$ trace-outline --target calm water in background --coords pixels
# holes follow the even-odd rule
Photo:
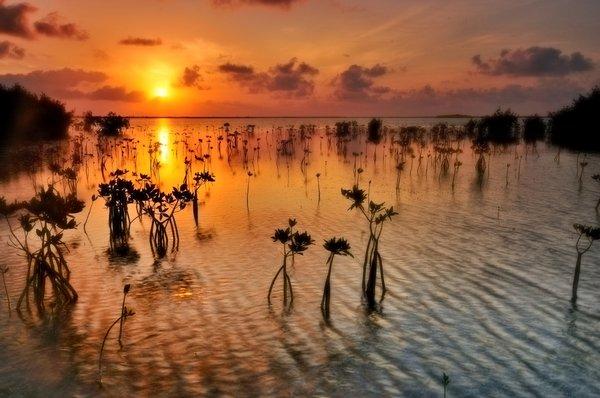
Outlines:
[[[463,143],[462,163],[453,192],[450,176],[440,176],[433,167],[407,163],[397,194],[395,162],[390,158],[389,143],[366,147],[364,142],[352,142],[346,159],[328,147],[323,128],[336,120],[312,119],[133,119],[129,135],[140,140],[136,157],[117,147],[105,165],[108,171],[118,168],[149,172],[148,144],[161,143],[159,183],[166,190],[181,183],[184,173],[185,141],[192,145],[203,139],[203,152],[207,152],[207,135],[213,137],[210,166],[218,181],[202,191],[199,228],[195,227],[190,208],[176,215],[181,239],[179,251],[154,260],[148,244],[149,219],[133,223],[131,245],[136,254],[125,258],[109,255],[107,210],[99,200],[93,205],[86,235],[81,228],[66,233],[71,280],[80,298],[68,317],[8,316],[2,291],[0,313],[0,395],[22,396],[130,396],[137,395],[178,396],[219,395],[442,396],[441,372],[450,374],[449,396],[600,396],[600,246],[584,255],[577,311],[568,303],[575,256],[573,222],[597,224],[594,208],[599,192],[590,175],[600,171],[600,157],[589,155],[582,185],[577,178],[577,155],[563,152],[555,162],[556,149],[540,144],[534,155],[521,146],[491,156],[490,172],[481,188],[476,182],[474,159],[468,142]],[[353,185],[353,151],[364,152],[359,161],[363,188],[371,181],[371,198],[395,205],[400,214],[385,227],[381,243],[388,292],[380,313],[366,314],[360,300],[361,259],[368,235],[366,223],[340,194],[340,188]],[[269,239],[275,227],[283,227],[290,216],[311,233],[317,244],[297,260],[291,274],[296,298],[291,311],[282,310],[278,284],[272,308],[266,304],[267,289],[280,261],[280,248]],[[258,126],[249,154],[260,136],[260,153],[251,164],[249,210],[246,206],[247,174],[239,156],[219,159],[215,137],[226,120],[236,129],[251,123]],[[290,159],[276,156],[273,126],[317,124],[320,131],[312,140],[307,173],[301,171],[302,150]],[[324,324],[319,310],[327,255],[320,243],[331,236],[344,236],[351,242],[356,258],[335,258],[330,325]],[[103,361],[103,387],[99,388],[97,356],[105,330],[119,314],[123,284],[132,283],[128,303],[137,313],[125,323],[124,347],[120,350],[115,337],[108,340]],[[8,231],[4,222],[0,226],[1,261],[9,265],[8,288],[14,305],[23,287],[26,268],[23,257],[6,245]],[[34,179],[38,184],[50,180],[48,172],[14,174],[0,182],[0,195],[23,199],[32,195]],[[78,196],[87,200],[86,210],[76,217],[83,224],[92,195],[102,180],[98,156],[89,157],[79,171]],[[385,119],[386,126],[432,125],[440,119]],[[320,173],[321,199],[319,204],[315,173]],[[87,152],[96,153],[93,140],[87,140]],[[194,161],[194,171],[202,170],[202,163]],[[506,186],[506,164],[511,163]]]

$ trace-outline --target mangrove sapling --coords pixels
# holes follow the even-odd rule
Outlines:
[[[283,302],[285,306],[288,302],[288,289],[290,299],[289,304],[292,304],[294,298],[291,280],[288,273],[288,258],[292,257],[296,254],[302,255],[314,241],[307,232],[294,232],[293,227],[297,224],[295,219],[288,219],[288,228],[282,229],[276,229],[274,235],[271,237],[273,241],[281,243],[283,248],[283,261],[272,281],[269,288],[268,295],[268,303],[271,304],[271,296],[274,285],[280,274],[282,274],[283,284]]]
[[[375,298],[377,279],[377,273],[379,269],[382,291],[380,301],[384,299],[386,289],[383,268],[382,258],[379,252],[379,242],[385,221],[390,219],[399,213],[394,211],[393,206],[388,208],[384,207],[384,203],[376,203],[370,200],[367,208],[365,208],[365,203],[367,199],[366,193],[355,184],[351,189],[342,189],[341,194],[352,202],[349,210],[358,209],[368,222],[369,226],[369,237],[363,263],[362,284],[363,296],[366,298],[369,309],[373,309],[376,304]]]
[[[250,183],[250,179],[253,175],[254,174],[250,171],[248,171],[247,174],[247,185],[246,196],[246,200],[247,210],[249,210],[249,197]],[[289,174],[289,168],[288,170],[288,176]]]
[[[317,173],[316,176],[317,180],[318,194],[318,204],[320,204],[321,197],[320,182],[320,178],[321,174],[319,173]]]
[[[455,184],[456,176],[457,176],[459,169],[462,164],[463,163],[458,160],[455,160],[454,165],[454,170],[452,180],[452,189],[454,192]]]
[[[3,285],[7,300],[8,311],[10,314],[11,309],[11,305],[10,298],[6,283],[5,276],[6,274],[9,270],[8,266],[7,266],[3,264],[1,265],[0,266],[0,274],[2,275]]]
[[[77,294],[69,281],[70,271],[63,253],[67,249],[63,239],[64,231],[77,228],[73,214],[83,210],[84,203],[71,194],[64,197],[50,184],[47,189],[40,188],[34,197],[28,201],[7,205],[4,199],[0,197],[0,214],[4,215],[8,224],[10,234],[9,239],[11,246],[23,252],[28,264],[28,268],[24,290],[21,294],[17,303],[18,310],[25,298],[29,304],[29,291],[32,290],[35,302],[40,313],[44,311],[45,307],[44,302],[47,282],[50,283],[55,304],[73,304],[77,299]],[[18,213],[17,217],[23,237],[19,238],[12,227],[8,216]],[[31,230],[35,232],[38,242],[33,249],[30,245]]]
[[[108,220],[110,235],[110,244],[112,250],[121,251],[126,251],[128,247],[130,219],[128,211],[128,205],[133,202],[133,196],[134,186],[132,182],[123,178],[129,171],[118,169],[110,173],[111,180],[107,183],[99,184],[98,195],[105,200],[105,204],[109,211],[109,216]],[[97,198],[93,195],[92,199]]]
[[[600,228],[578,224],[574,224],[574,229],[580,234],[576,242],[577,259],[575,267],[572,289],[572,296],[571,301],[574,306],[577,300],[577,295],[581,266],[582,257],[591,247],[594,241],[600,239]],[[582,242],[582,238],[586,238],[587,242]]]
[[[592,180],[593,178],[596,182],[600,183],[600,174],[596,174],[592,176]],[[595,209],[597,213],[600,207],[600,198],[599,198],[596,204]]]
[[[443,394],[444,398],[448,397],[447,396],[447,387],[450,383],[450,379],[448,375],[444,372],[443,373],[442,380],[443,390]]]
[[[580,167],[579,182],[582,183],[583,176],[585,167],[589,164],[587,163],[589,162],[583,161],[579,163]]]
[[[198,201],[198,192],[201,187],[211,182],[215,182],[215,175],[209,172],[205,171],[203,172],[199,172],[195,173],[193,180],[194,183],[193,188],[193,194],[192,205],[194,220],[197,227],[198,225],[199,216]]]
[[[125,307],[125,300],[126,296],[130,290],[130,284],[125,284],[123,291],[123,298],[120,316],[110,325],[104,336],[101,346],[99,354],[98,362],[99,382],[102,383],[102,360],[104,348],[108,337],[110,332],[114,326],[118,323],[120,324],[119,330],[119,334],[118,341],[121,348],[122,346],[122,328],[125,320],[130,317],[135,315],[133,309]]]
[[[337,255],[348,256],[354,257],[350,252],[350,244],[343,238],[334,238],[336,237],[326,240],[323,246],[330,253],[326,263],[328,270],[325,282],[322,300],[321,303],[321,310],[324,318],[328,318],[330,311],[331,283],[331,274],[334,257]]]
[[[131,286],[130,284],[126,284],[124,287],[123,292],[123,297],[121,310],[121,314],[122,314],[120,322],[119,329],[118,341],[120,346],[122,347],[122,338],[123,326],[126,316],[123,316],[126,312],[125,302],[127,294],[129,293]]]
[[[147,182],[144,187],[135,190],[132,195],[134,200],[144,203],[142,211],[151,218],[152,222],[149,237],[151,248],[154,254],[161,258],[166,254],[169,243],[169,235],[168,231],[170,228],[172,243],[172,251],[178,250],[179,234],[175,217],[176,213],[184,209],[189,202],[193,200],[193,195],[189,190],[187,185],[183,184],[178,188],[174,187],[171,193],[164,193],[154,184]]]

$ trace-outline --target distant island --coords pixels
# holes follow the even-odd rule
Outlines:
[[[438,115],[434,117],[437,118],[445,118],[443,119],[452,118],[473,118],[477,116],[462,114],[441,114],[443,115]]]

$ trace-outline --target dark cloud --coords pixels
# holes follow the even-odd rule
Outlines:
[[[219,71],[228,75],[230,79],[248,88],[250,92],[255,93],[266,91],[287,97],[301,98],[311,96],[314,90],[314,84],[313,77],[319,73],[318,69],[304,62],[299,62],[296,58],[292,58],[289,62],[273,66],[266,72],[255,72],[254,68],[250,66],[227,63],[219,66]]]
[[[84,92],[74,91],[72,96],[96,100],[111,101],[134,102],[138,102],[144,99],[143,93],[139,91],[127,91],[125,87],[121,86],[108,86],[108,85],[89,92]]]
[[[266,6],[277,7],[285,9],[289,9],[293,5],[301,2],[305,0],[211,0],[211,3],[216,6],[223,7],[230,7],[242,5],[261,5]]]
[[[0,41],[0,59],[5,58],[20,59],[24,58],[25,54],[25,50],[8,41]]]
[[[132,91],[128,91],[123,87],[116,87],[103,85],[99,88],[92,88],[84,91],[80,86],[93,86],[97,87],[108,80],[108,76],[101,72],[66,68],[58,70],[37,70],[32,72],[21,74],[0,74],[0,84],[10,86],[18,84],[34,92],[43,93],[63,99],[79,99],[81,98],[95,100],[122,101],[132,102],[139,101],[143,98],[142,92]]]
[[[33,34],[28,23],[28,14],[37,10],[35,7],[27,3],[19,3],[11,5],[5,5],[5,0],[0,0],[0,33],[26,38],[32,38]]]
[[[184,87],[194,87],[201,90],[207,89],[207,87],[202,86],[203,79],[200,73],[200,67],[197,65],[191,65],[193,66],[186,67],[183,72],[180,81],[180,85]]]
[[[49,14],[41,20],[35,22],[34,25],[35,31],[39,34],[51,37],[79,40],[80,41],[87,40],[89,37],[88,33],[73,23],[61,23],[61,17],[55,12]]]
[[[150,38],[132,37],[128,37],[119,41],[119,44],[123,45],[138,46],[158,46],[162,45],[162,39],[158,38]]]
[[[480,55],[476,55],[471,59],[478,71],[485,74],[494,75],[531,76],[565,76],[569,74],[588,71],[594,69],[594,62],[579,52],[575,52],[570,55],[563,54],[561,50],[550,47],[531,47],[526,49],[508,50],[502,50],[499,57],[500,58],[484,61]]]
[[[357,65],[352,65],[335,78],[333,83],[335,87],[334,95],[337,99],[344,100],[366,100],[378,98],[392,90],[389,87],[376,85],[375,79],[388,73],[387,67],[377,64],[370,68]]]
[[[243,76],[250,76],[254,75],[254,68],[250,66],[243,65],[237,64],[227,63],[219,66],[219,71],[230,74],[234,75]]]
[[[390,91],[387,96],[351,101],[337,101],[329,108],[323,106],[321,111],[330,114],[351,114],[368,116],[375,114],[383,116],[430,116],[455,113],[478,115],[489,114],[499,107],[506,108],[511,108],[522,115],[537,113],[542,114],[558,109],[580,93],[588,91],[588,87],[566,78],[542,78],[538,83],[530,86],[513,84],[502,87],[482,88],[440,89],[427,84],[419,89],[403,90],[399,89]]]

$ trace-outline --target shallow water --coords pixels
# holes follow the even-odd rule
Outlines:
[[[140,141],[135,155],[118,144],[106,160],[107,172],[119,167],[148,174],[150,161],[147,149],[151,142],[161,143],[159,181],[164,190],[182,182],[185,155],[202,140],[203,154],[208,151],[207,135],[212,137],[208,166],[218,181],[202,191],[199,228],[195,227],[190,207],[176,215],[181,238],[179,250],[155,260],[148,244],[149,219],[133,222],[131,244],[134,254],[123,258],[109,253],[107,210],[99,200],[93,205],[86,235],[81,227],[66,234],[71,281],[80,297],[68,315],[7,314],[4,293],[0,293],[0,396],[131,396],[138,395],[179,396],[217,395],[442,396],[441,372],[450,374],[449,396],[600,396],[600,296],[600,246],[584,254],[577,309],[573,309],[569,301],[575,255],[573,222],[597,224],[594,207],[600,192],[590,176],[600,169],[600,157],[588,156],[582,184],[577,178],[577,155],[563,151],[556,162],[556,149],[540,144],[535,155],[521,146],[491,156],[490,171],[479,186],[469,142],[462,143],[461,165],[453,191],[450,176],[441,176],[432,163],[407,163],[397,192],[395,163],[389,153],[389,141],[376,147],[351,141],[346,159],[328,146],[323,127],[336,121],[319,119],[232,119],[231,131],[251,123],[258,126],[249,146],[249,178],[240,152],[228,161],[224,145],[219,159],[216,137],[225,120],[197,119],[134,119],[128,135]],[[356,161],[364,170],[359,180],[374,200],[393,204],[400,214],[385,226],[381,244],[388,292],[379,312],[367,314],[360,300],[361,257],[368,235],[366,222],[339,193],[354,183],[354,152],[364,152]],[[283,227],[291,216],[313,236],[317,243],[296,260],[292,271],[295,299],[291,310],[282,309],[279,284],[270,308],[265,295],[280,260],[280,249],[270,238],[275,228]],[[312,140],[306,173],[301,170],[302,148],[291,158],[276,156],[274,127],[315,123],[320,129]],[[331,321],[325,324],[319,311],[327,254],[320,243],[332,236],[345,236],[351,244],[356,258],[337,257],[334,262]],[[87,156],[79,172],[78,194],[88,202],[77,220],[83,224],[98,183],[103,179],[94,141],[86,139]],[[98,387],[98,352],[106,329],[119,314],[124,283],[133,284],[127,302],[137,313],[126,322],[122,350],[112,334],[104,350],[102,387]],[[6,245],[8,231],[4,221],[0,227],[3,262],[11,266],[6,278],[13,306],[22,291],[26,269],[23,257]],[[0,195],[24,199],[32,194],[33,184],[51,181],[47,170],[34,173],[12,173],[0,182]],[[437,123],[438,119],[385,119],[388,126]],[[321,199],[318,203],[316,173],[320,173]],[[194,161],[193,171],[203,170],[202,162]],[[260,136],[260,151],[253,154]],[[249,180],[248,208],[245,200]]]

